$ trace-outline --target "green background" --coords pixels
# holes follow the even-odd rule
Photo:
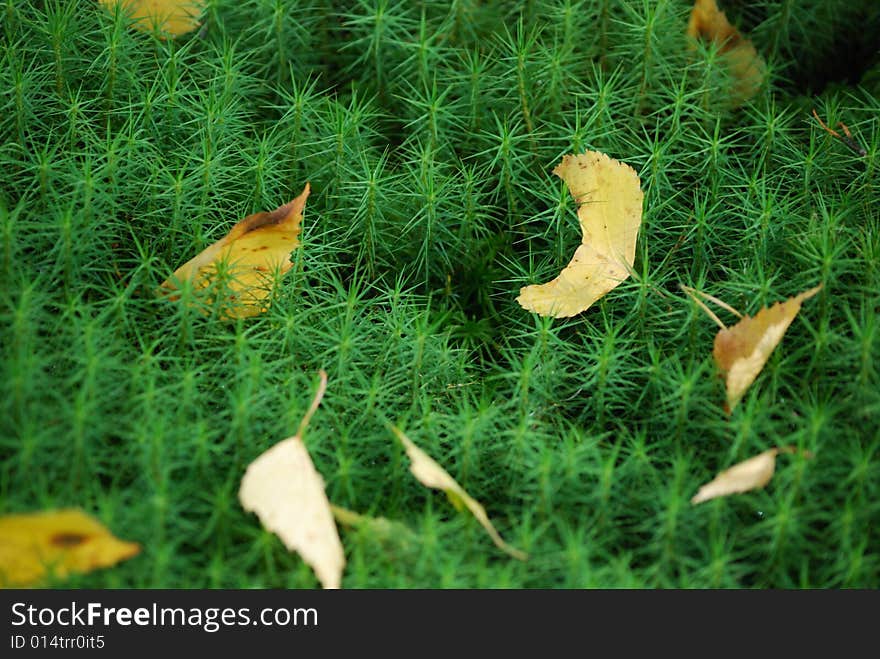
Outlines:
[[[293,434],[315,391],[319,368],[329,373],[329,389],[304,438],[334,505],[405,524],[409,533],[342,527],[346,588],[560,588],[611,587],[827,588],[880,586],[880,320],[880,232],[876,170],[880,145],[875,1],[769,1],[725,6],[767,61],[769,77],[761,93],[739,108],[730,107],[724,63],[711,43],[689,50],[684,34],[690,8],[685,0],[477,2],[217,0],[208,3],[203,30],[168,42],[134,30],[93,1],[1,2],[0,91],[0,513],[77,506],[95,514],[120,537],[142,543],[143,553],[121,565],[63,582],[71,587],[316,587],[312,570],[238,505],[237,492],[246,465],[271,445]],[[515,304],[520,287],[554,278],[581,240],[574,205],[563,183],[550,173],[564,154],[597,148],[639,171],[646,200],[633,275],[585,313],[567,320],[542,319]],[[295,261],[268,314],[229,324],[153,296],[158,283],[246,215],[290,201],[308,180],[312,186]],[[821,283],[731,417],[723,412],[724,391],[711,355],[715,326],[679,289],[680,282],[706,291],[748,314]],[[474,520],[416,482],[387,424],[400,426],[483,504],[506,541],[532,554],[524,563],[501,554]],[[780,456],[773,481],[761,490],[692,507],[689,498],[719,471],[764,449],[791,444],[815,456]],[[809,113],[814,109],[830,126],[844,121],[867,153],[861,158],[822,130]]]

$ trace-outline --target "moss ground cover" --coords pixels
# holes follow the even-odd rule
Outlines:
[[[683,36],[691,6],[685,0],[357,1],[220,0],[209,2],[204,29],[173,41],[156,40],[88,0],[2,1],[0,7],[0,513],[80,505],[144,551],[118,567],[65,581],[73,587],[315,587],[314,574],[238,504],[237,491],[246,465],[268,447],[295,432],[323,367],[330,385],[305,439],[333,504],[404,523],[413,533],[382,537],[366,527],[341,531],[348,562],[342,587],[777,587],[880,587],[880,192],[878,182],[880,80],[869,36],[880,21],[874,1],[729,2],[728,14],[766,59],[769,79],[756,96],[736,109],[725,100],[726,73],[711,45],[689,51]],[[581,241],[573,201],[552,170],[564,153],[600,149],[639,171],[646,202],[633,275],[584,314],[565,320],[542,319],[515,304],[520,287],[553,279]],[[241,217],[288,202],[311,183],[296,262],[266,315],[227,323],[153,295],[173,270],[222,235]],[[730,417],[711,355],[715,326],[679,289],[680,282],[718,296],[746,314],[822,283]],[[480,525],[413,480],[389,424],[402,428],[484,506],[505,540],[531,554],[524,563],[496,550]],[[769,448],[791,444],[815,457],[782,456],[766,489],[691,507],[689,498],[718,471]],[[861,157],[824,131],[809,114],[813,108],[832,127],[843,120],[867,152]],[[841,52],[866,66],[840,68]]]

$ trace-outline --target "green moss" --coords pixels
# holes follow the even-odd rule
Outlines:
[[[68,581],[75,587],[315,587],[312,572],[237,504],[238,486],[246,465],[270,445],[294,433],[311,398],[317,369],[327,369],[330,387],[305,439],[335,505],[405,523],[417,537],[381,538],[365,529],[342,530],[348,561],[344,587],[879,587],[880,583],[880,329],[880,195],[875,178],[880,139],[877,98],[844,80],[816,97],[798,96],[799,79],[832,57],[851,16],[871,16],[872,3],[761,3],[759,10],[729,9],[777,74],[760,94],[736,111],[723,108],[723,76],[710,48],[689,55],[683,36],[690,6],[681,1],[394,2],[389,0],[212,1],[204,31],[164,43],[134,30],[90,1],[4,1],[0,115],[0,512],[78,505],[98,514],[119,536],[143,543],[142,555],[115,568]],[[584,314],[561,322],[537,318],[515,304],[520,286],[553,278],[581,239],[570,194],[550,171],[566,152],[597,148],[639,170],[646,202],[633,276]],[[307,180],[312,186],[294,265],[267,315],[229,324],[153,297],[157,284],[246,214],[275,207],[297,195]],[[822,282],[730,419],[711,357],[714,326],[678,289],[679,282],[710,292],[748,313]],[[533,557],[522,564],[497,551],[479,525],[413,480],[386,423],[397,423],[484,504],[503,537]],[[789,444],[810,450],[814,459],[781,456],[774,480],[763,490],[692,507],[687,500],[719,470],[771,446]],[[868,152],[862,159],[814,123],[812,108],[832,127],[842,120]]]

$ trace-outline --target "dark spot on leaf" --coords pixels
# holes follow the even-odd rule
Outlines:
[[[53,535],[50,540],[50,543],[55,546],[65,548],[69,548],[77,546],[86,541],[87,536],[79,533],[62,533],[64,532]]]

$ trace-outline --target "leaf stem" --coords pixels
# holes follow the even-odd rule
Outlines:
[[[298,429],[296,436],[302,439],[305,430],[311,418],[317,409],[325,393],[327,384],[327,374],[322,368],[319,372],[320,378],[320,383],[310,406],[302,420]]]
[[[741,313],[731,306],[725,303],[719,299],[711,295],[684,285],[680,283],[680,288],[686,292],[700,307],[720,328],[726,330],[726,325],[718,318],[716,314],[709,309],[698,297],[698,295],[718,305],[724,309],[732,313],[739,318],[744,317]]]

